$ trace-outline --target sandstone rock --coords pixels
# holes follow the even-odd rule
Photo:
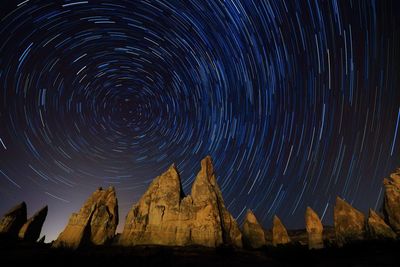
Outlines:
[[[70,218],[68,223],[65,229],[53,243],[53,247],[65,247],[76,248],[80,246],[92,244],[95,245],[101,245],[110,241],[114,236],[118,221],[118,204],[114,188],[111,187],[106,190],[100,188],[94,192],[91,196],[85,203],[78,213],[73,213]]]
[[[0,233],[8,236],[17,238],[19,230],[26,221],[27,219],[27,210],[26,203],[22,202],[7,212],[0,221]]]
[[[336,237],[336,241],[339,246],[349,242],[363,239],[365,234],[365,216],[359,211],[354,208],[349,204],[342,199],[337,196],[336,203],[334,209],[334,224]]]
[[[124,229],[119,239],[119,244],[125,246],[143,244],[176,245],[180,246],[189,245],[198,245],[214,247],[224,244],[229,244],[241,247],[241,234],[236,222],[225,207],[220,189],[217,185],[211,158],[207,157],[201,161],[201,169],[196,178],[192,187],[191,195],[184,196],[179,175],[174,164],[160,176],[156,177],[138,203],[134,205],[127,215]]]
[[[45,207],[40,210],[31,217],[22,227],[19,231],[18,237],[23,240],[31,242],[35,242],[39,238],[42,227],[47,215],[48,209],[47,205]]]
[[[324,247],[323,238],[323,226],[318,215],[317,216],[316,212],[309,207],[307,207],[305,215],[305,220],[306,228],[308,235],[308,245],[309,249],[320,249]]]
[[[285,227],[279,218],[275,215],[273,219],[272,238],[272,242],[273,246],[282,245],[292,242],[289,236]]]
[[[264,231],[262,227],[259,223],[253,212],[250,210],[248,210],[244,221],[243,228],[243,238],[242,236],[243,241],[243,245],[249,248],[259,248],[266,245],[266,240]]]
[[[400,235],[400,168],[390,175],[390,178],[385,178],[383,183],[385,188],[385,192],[383,206],[383,211],[386,222],[390,225],[397,235]]]
[[[368,225],[367,223],[369,236],[372,239],[393,239],[397,238],[395,233],[384,221],[376,212],[371,209],[369,210]]]

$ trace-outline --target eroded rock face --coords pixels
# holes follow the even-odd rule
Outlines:
[[[346,243],[353,241],[360,240],[364,239],[365,233],[365,216],[361,212],[354,208],[349,204],[341,198],[337,197],[336,202],[334,209],[334,223],[336,239],[337,245],[341,246]]]
[[[391,174],[389,178],[385,178],[383,182],[385,189],[384,201],[383,206],[383,211],[386,222],[390,225],[397,235],[400,235],[400,168],[395,171],[395,172]]]
[[[27,210],[26,203],[22,202],[7,212],[0,221],[0,233],[8,236],[17,238],[20,229],[27,220]]]
[[[292,242],[289,236],[285,227],[279,218],[275,215],[273,219],[272,238],[272,242],[273,246],[282,245]]]
[[[242,236],[244,246],[250,248],[259,248],[266,245],[266,240],[264,231],[262,227],[259,223],[253,212],[250,210],[248,210],[243,224],[243,238]]]
[[[118,204],[114,188],[111,187],[106,190],[100,188],[94,192],[91,196],[85,203],[78,213],[74,213],[72,214],[66,227],[53,244],[54,247],[65,247],[76,248],[80,246],[89,244],[100,245],[104,244],[111,240],[114,236],[116,228],[118,224]]]
[[[308,236],[308,245],[309,249],[320,249],[324,247],[323,238],[323,226],[318,215],[317,216],[316,212],[309,207],[307,207],[305,215],[305,220],[306,228]]]
[[[40,210],[36,213],[23,225],[19,231],[18,237],[23,240],[31,242],[36,242],[40,235],[42,227],[47,215],[48,209],[47,205],[45,207]]]
[[[395,233],[376,212],[371,209],[369,210],[368,225],[367,223],[369,237],[372,239],[393,239],[397,238]]]
[[[134,205],[127,215],[124,229],[119,239],[119,244],[124,246],[144,244],[177,245],[181,246],[194,244],[210,247],[215,247],[225,243],[241,247],[241,234],[236,222],[225,207],[220,189],[217,185],[211,158],[207,157],[201,161],[201,169],[196,178],[192,187],[191,195],[184,196],[179,175],[174,164],[162,175],[156,177],[138,203]]]

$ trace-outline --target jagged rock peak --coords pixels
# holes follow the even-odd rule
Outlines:
[[[308,235],[308,243],[309,249],[320,249],[324,247],[323,238],[323,226],[319,217],[315,211],[309,207],[307,207],[305,215],[305,220],[306,228]]]
[[[256,217],[251,209],[247,210],[247,211],[243,225],[242,237],[243,241],[243,245],[250,248],[259,248],[265,245],[266,245],[266,240],[264,231],[262,227],[259,223]]]
[[[394,239],[396,238],[396,234],[375,211],[371,209],[369,209],[368,225],[367,223],[369,237],[372,239]]]
[[[400,167],[394,173],[390,174],[390,178],[385,178],[383,182],[385,189],[384,199],[383,206],[383,211],[385,220],[391,227],[395,231],[397,235],[400,235]]]
[[[273,219],[272,238],[272,242],[273,246],[282,245],[292,242],[289,236],[285,227],[281,221],[278,216],[275,215]]]
[[[120,245],[126,246],[139,244],[184,245],[190,245],[194,244],[212,247],[218,246],[225,243],[241,246],[241,234],[235,221],[226,209],[222,199],[222,195],[216,182],[212,161],[210,157],[206,157],[201,163],[201,168],[192,186],[192,194],[188,196],[184,196],[180,179],[179,174],[174,165],[161,175],[155,178],[137,204],[133,205],[132,209],[128,212],[124,229],[118,241]]]
[[[4,215],[0,221],[0,233],[15,238],[17,238],[18,234],[19,231],[22,226],[27,220],[27,207],[25,202],[21,202],[21,203],[17,205],[11,209],[5,214]]]
[[[100,187],[90,196],[78,212],[72,214],[66,227],[53,244],[54,247],[65,247],[76,248],[80,246],[92,244],[95,245],[101,245],[110,241],[114,236],[116,228],[118,224],[118,203],[114,187],[110,187],[105,190]]]
[[[19,231],[18,237],[23,240],[31,242],[36,242],[40,235],[42,227],[46,218],[48,211],[48,207],[47,205],[41,209],[37,212],[30,218],[28,220],[22,227]]]
[[[365,216],[361,212],[354,208],[348,203],[339,197],[336,197],[336,203],[334,209],[334,223],[336,239],[337,244],[340,246],[344,245],[346,243],[358,240],[364,239],[365,233]]]

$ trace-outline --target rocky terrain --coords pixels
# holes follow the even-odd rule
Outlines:
[[[92,263],[128,263],[133,261],[140,265],[201,265],[206,264],[236,266],[244,264],[251,265],[268,264],[272,266],[282,266],[294,264],[306,264],[310,266],[335,266],[344,264],[362,266],[400,266],[400,260],[396,260],[396,252],[400,246],[398,240],[400,232],[400,168],[384,180],[385,191],[382,216],[370,209],[368,217],[337,196],[334,210],[334,227],[324,227],[317,213],[309,206],[305,212],[305,230],[287,230],[279,218],[274,215],[272,230],[263,229],[256,216],[252,211],[248,209],[241,229],[226,207],[216,179],[215,171],[210,156],[201,161],[201,167],[192,186],[191,195],[184,196],[179,173],[175,165],[171,165],[167,171],[155,178],[138,202],[132,206],[126,217],[125,225],[122,234],[115,234],[118,223],[118,203],[114,187],[106,189],[99,188],[87,200],[78,212],[72,214],[67,225],[55,241],[50,244],[43,244],[44,238],[39,239],[42,226],[47,214],[47,206],[40,210],[28,219],[26,203],[22,202],[4,215],[0,221],[0,258],[5,262],[31,263],[46,264],[53,259],[63,263],[71,263],[88,260]]]

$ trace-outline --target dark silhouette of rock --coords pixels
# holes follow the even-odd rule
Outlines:
[[[243,244],[245,247],[252,248],[259,248],[266,245],[266,240],[264,231],[262,227],[259,223],[253,212],[250,210],[248,210],[243,224],[243,229],[242,233],[243,237]]]
[[[4,215],[0,221],[0,233],[4,235],[6,235],[10,237],[16,238],[18,237],[18,233],[23,224],[27,221],[27,209],[26,204],[27,203],[23,202],[14,207],[5,214]]]
[[[365,233],[365,216],[361,212],[354,208],[349,204],[341,198],[337,197],[336,202],[334,209],[334,224],[337,244],[340,246],[344,245],[346,243],[358,240],[364,239]]]
[[[118,204],[114,188],[111,187],[106,190],[100,188],[94,192],[91,196],[85,203],[78,213],[73,213],[70,218],[68,223],[65,229],[53,243],[53,247],[63,247],[76,248],[80,246],[92,244],[95,245],[100,245],[105,244],[113,239],[118,222]]]
[[[18,237],[23,240],[25,241],[34,242],[39,238],[42,227],[47,215],[48,209],[47,205],[45,207],[40,210],[36,213],[23,225],[19,231]]]
[[[37,242],[40,244],[44,244],[45,242],[45,235],[41,237]]]
[[[181,246],[188,245],[200,245],[210,247],[214,247],[224,244],[228,244],[240,247],[242,245],[241,238],[241,233],[235,220],[225,207],[220,189],[217,184],[211,159],[208,155],[201,163],[201,169],[193,183],[191,195],[184,196],[179,175],[174,164],[165,173],[155,178],[139,201],[128,213],[123,232],[119,238],[119,244],[125,246],[142,244],[177,245]]]
[[[285,227],[279,218],[275,215],[273,219],[272,238],[272,242],[273,246],[282,245],[292,242]]]
[[[309,207],[307,207],[305,215],[305,220],[306,228],[308,235],[308,245],[309,249],[320,249],[324,247],[323,238],[323,226],[318,215],[317,216],[316,212]]]
[[[386,222],[388,223],[397,235],[400,235],[400,168],[395,171],[395,172],[391,174],[389,178],[385,178],[383,182],[385,189],[384,199],[383,206],[383,211]]]
[[[372,239],[393,239],[397,238],[395,233],[376,212],[371,209],[369,210],[368,225],[367,223],[369,237]]]

